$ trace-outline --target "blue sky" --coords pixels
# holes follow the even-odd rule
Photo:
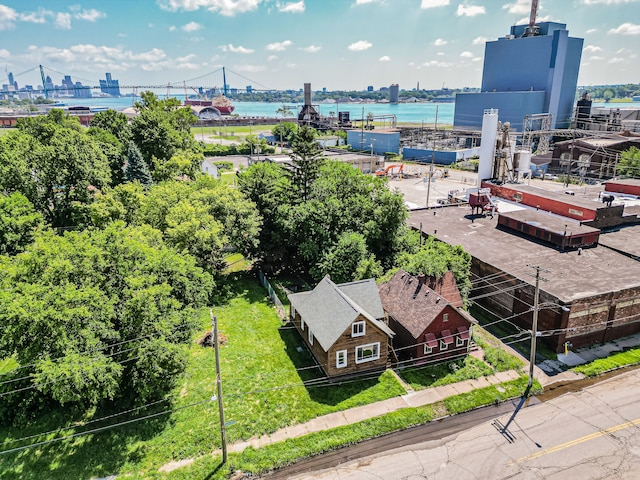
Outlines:
[[[531,0],[121,0],[70,2],[55,0],[0,0],[0,84],[7,83],[5,69],[13,72],[19,84],[41,84],[36,67],[41,63],[57,85],[62,73],[71,74],[74,80],[97,82],[107,70],[124,85],[151,85],[182,82],[227,67],[230,86],[240,88],[250,84],[255,88],[298,89],[309,81],[314,89],[364,89],[371,84],[377,89],[397,82],[403,88],[472,87],[481,85],[484,42],[506,35],[513,24],[528,23]],[[579,85],[640,82],[640,0],[539,0],[538,19],[565,22],[571,36],[585,38]],[[204,86],[221,86],[220,78],[214,76],[202,82]]]

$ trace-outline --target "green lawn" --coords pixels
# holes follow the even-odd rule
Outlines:
[[[266,297],[265,291],[253,276],[244,271],[229,274],[220,295],[230,299],[213,310],[218,319],[220,333],[225,342],[221,349],[221,371],[226,421],[234,422],[227,430],[228,443],[272,432],[288,425],[304,422],[321,415],[397,396],[405,392],[389,372],[375,378],[332,385],[322,381],[313,387],[305,387],[303,381],[317,379],[320,375],[305,349],[297,350],[302,345],[297,332],[291,328],[284,327]],[[0,478],[5,479],[57,479],[101,477],[113,474],[136,474],[143,478],[150,476],[161,466],[169,461],[202,456],[220,447],[217,403],[208,401],[215,390],[215,366],[213,349],[198,346],[195,342],[190,348],[187,372],[168,402],[148,409],[79,428],[71,427],[63,431],[34,437],[23,442],[12,442],[13,439],[36,434],[70,424],[80,419],[63,409],[22,428],[0,427],[0,445],[3,450],[82,431],[91,427],[99,427],[169,409],[174,412],[151,419],[12,454],[0,455]],[[87,420],[123,410],[116,405],[106,410],[87,414]],[[207,309],[201,312],[201,336],[211,328]]]
[[[610,355],[609,357],[595,360],[589,363],[572,368],[573,371],[583,374],[586,376],[591,377],[595,376],[614,370],[628,366],[640,364],[640,348],[635,348],[626,351]]]
[[[433,365],[412,367],[404,369],[398,372],[400,376],[416,390],[459,382],[464,380],[475,379],[495,373],[494,369],[482,361],[470,356],[467,356],[461,359]]]

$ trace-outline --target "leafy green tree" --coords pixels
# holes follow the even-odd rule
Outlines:
[[[426,243],[422,245],[416,253],[407,253],[401,254],[398,261],[398,265],[410,274],[415,275],[422,273],[431,276],[440,277],[450,270],[452,271],[463,299],[466,299],[471,289],[470,273],[471,269],[471,255],[467,252],[459,245],[455,246],[429,238]]]
[[[127,145],[131,137],[131,133],[128,119],[125,114],[112,109],[109,109],[104,111],[96,113],[91,121],[91,127],[109,132],[117,138],[121,144]]]
[[[297,124],[290,122],[283,122],[278,124],[272,129],[272,133],[274,137],[280,141],[288,144],[292,142],[297,132]]]
[[[275,113],[277,117],[279,114],[282,118],[293,115],[293,111],[285,104],[282,105],[282,106],[278,108]]]
[[[159,182],[177,179],[187,179],[194,180],[201,170],[200,164],[204,157],[201,153],[183,151],[179,151],[167,161],[158,165],[154,172],[154,179]]]
[[[612,90],[608,89],[605,89],[603,93],[603,98],[607,103],[611,101],[610,100],[614,98],[615,94]]]
[[[127,164],[125,168],[125,179],[130,182],[137,181],[146,187],[150,186],[153,182],[152,176],[146,163],[139,150],[134,142],[129,142],[127,157]]]
[[[296,251],[295,245],[292,251],[288,241],[285,241],[286,235],[281,224],[280,218],[279,207],[288,205],[291,201],[291,185],[289,177],[281,166],[272,163],[260,162],[252,165],[244,171],[238,174],[238,185],[240,190],[249,200],[255,204],[262,219],[262,227],[258,238],[259,242],[259,250],[254,251],[254,255],[267,264],[272,265],[279,263]]]
[[[634,177],[636,178],[640,177],[640,148],[636,147],[632,147],[624,152],[623,151],[617,165],[616,172],[618,175]]]
[[[7,376],[11,383],[0,386],[0,392],[10,392],[0,404],[0,420],[9,422],[25,420],[33,409],[44,409],[53,404],[87,407],[101,405],[113,399],[134,403],[144,403],[162,396],[172,387],[185,366],[185,351],[197,324],[197,309],[206,304],[213,287],[212,278],[195,265],[194,257],[179,254],[164,244],[160,232],[149,227],[128,227],[116,221],[105,228],[57,235],[50,231],[40,232],[22,254],[10,258],[0,257],[3,266],[0,284],[0,358],[13,357],[23,368]]]
[[[103,154],[99,144],[92,139],[74,118],[70,118],[60,110],[54,109],[46,116],[21,119],[18,123],[18,132],[8,135],[9,139],[3,142],[0,153],[2,168],[8,170],[9,178],[0,180],[7,192],[19,191],[25,195],[44,216],[46,221],[54,227],[63,227],[83,224],[87,221],[88,205],[92,200],[94,190],[103,188],[110,182],[110,171],[107,158]]]
[[[112,222],[122,220],[128,225],[136,225],[140,208],[144,200],[145,194],[145,188],[138,182],[132,182],[119,185],[112,189],[105,189],[104,193],[100,193],[96,195],[96,200],[90,205],[90,213],[92,224],[100,228],[104,228],[108,224]]]
[[[35,231],[42,227],[43,220],[42,215],[36,212],[34,207],[24,195],[16,192],[8,196],[0,194],[0,255],[14,255],[21,252],[32,242]]]
[[[347,231],[341,234],[336,244],[324,252],[318,265],[311,270],[312,275],[317,279],[321,278],[328,274],[335,283],[343,283],[352,281],[357,278],[358,268],[368,260],[370,255],[367,249],[365,238],[362,234]]]
[[[101,150],[107,158],[110,169],[110,178],[111,176],[110,186],[115,186],[126,182],[124,169],[127,151],[126,150],[126,144],[124,144],[114,135],[107,130],[91,127],[87,132],[90,137],[96,142]]]
[[[302,126],[298,130],[292,141],[290,156],[293,164],[292,169],[292,184],[297,190],[300,202],[305,202],[309,197],[309,193],[312,186],[324,161],[322,150],[320,146],[316,141],[316,132],[313,128]]]
[[[189,107],[183,107],[178,99],[172,98],[161,100],[152,92],[142,92],[140,101],[135,103],[135,107],[140,114],[131,121],[131,132],[132,138],[150,168],[155,168],[168,160],[180,150],[191,151],[198,151],[199,147],[189,127],[198,120]]]

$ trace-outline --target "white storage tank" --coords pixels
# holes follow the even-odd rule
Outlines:
[[[493,169],[498,123],[498,109],[488,109],[484,111],[482,127],[482,133],[478,173],[478,186],[482,180],[493,178]]]
[[[531,168],[531,154],[532,156],[531,150],[527,149],[520,149],[515,152],[514,159],[514,167],[516,171],[529,171]]]

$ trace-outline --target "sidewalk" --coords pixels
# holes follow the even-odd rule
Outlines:
[[[250,447],[258,449],[267,445],[303,436],[309,434],[352,424],[387,414],[403,408],[423,406],[436,403],[454,395],[470,392],[475,389],[486,387],[517,379],[521,376],[516,370],[504,371],[493,375],[442,386],[428,388],[418,391],[413,391],[401,396],[317,417],[305,423],[283,428],[270,434],[244,441],[234,443],[228,446],[228,452],[240,453]],[[170,462],[161,467],[158,471],[167,472],[192,464],[195,459],[190,458],[178,461]],[[222,450],[213,450],[210,455],[220,455]]]
[[[240,442],[235,443],[229,446],[229,451],[239,453],[249,447],[260,448],[272,443],[280,442],[290,438],[303,436],[312,433],[356,423],[370,418],[374,418],[403,408],[423,406],[439,402],[448,397],[519,378],[520,374],[516,371],[498,372],[492,376],[421,390],[408,393],[402,396],[321,416],[302,424],[284,428],[270,434]]]

